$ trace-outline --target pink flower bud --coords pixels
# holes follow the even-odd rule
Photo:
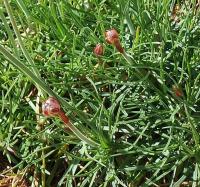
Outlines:
[[[97,44],[93,51],[96,56],[102,56],[103,54],[103,46],[101,44]]]
[[[173,84],[172,89],[174,93],[177,97],[182,97],[183,95],[183,93],[181,89],[179,89],[181,88],[175,85],[174,86]]]
[[[119,36],[117,31],[114,29],[109,29],[111,30],[107,30],[105,33],[105,39],[107,43],[111,44],[115,44],[116,40],[119,40]]]
[[[113,44],[120,53],[124,53],[124,50],[121,44],[119,39],[119,35],[117,31],[114,29],[110,29],[112,30],[107,30],[105,33],[105,39],[107,43],[112,44]]]
[[[59,102],[57,101],[58,100],[52,97],[49,97],[42,105],[42,113],[46,116],[56,116],[60,114],[61,110],[61,108]]]

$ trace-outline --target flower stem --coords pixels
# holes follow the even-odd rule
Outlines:
[[[122,54],[126,61],[130,64],[132,64],[132,59],[131,59],[129,55],[128,57],[128,54],[124,51]]]
[[[71,123],[69,119],[62,110],[59,114],[59,117],[64,123],[67,127],[68,128],[80,139],[87,143],[88,144],[95,147],[96,146],[98,146],[98,144],[92,140],[88,138],[84,135]]]

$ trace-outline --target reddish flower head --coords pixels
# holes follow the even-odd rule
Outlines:
[[[93,51],[96,56],[100,56],[103,55],[103,46],[101,44],[97,44]]]
[[[42,113],[46,116],[56,116],[60,114],[61,110],[61,108],[59,102],[57,101],[58,100],[52,97],[49,97],[42,105]]]
[[[114,29],[110,29],[112,30],[107,30],[105,33],[105,39],[107,43],[112,44],[113,44],[120,53],[124,53],[124,50],[121,44],[119,39],[119,35],[117,31]]]
[[[173,84],[172,89],[174,93],[177,97],[182,97],[183,96],[183,92],[182,92],[181,88],[175,85],[174,86]]]
[[[110,29],[111,30],[107,30],[105,33],[105,38],[106,42],[108,42],[110,44],[115,44],[116,41],[119,40],[119,36],[117,31],[114,29]]]

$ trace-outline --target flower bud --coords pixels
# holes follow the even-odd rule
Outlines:
[[[107,43],[111,44],[115,44],[116,41],[119,40],[119,36],[117,31],[114,29],[109,29],[111,30],[107,30],[105,33],[105,39]]]
[[[114,29],[110,29],[112,30],[107,30],[105,33],[105,39],[107,43],[112,44],[113,44],[120,53],[124,53],[124,50],[121,44],[119,39],[119,35],[117,31]]]
[[[182,91],[178,86],[174,85],[173,84],[172,89],[174,93],[177,97],[182,97],[183,96],[183,92]]]
[[[93,51],[96,56],[102,56],[103,54],[103,46],[101,44],[97,44]]]
[[[52,97],[49,97],[42,105],[42,113],[46,116],[56,116],[60,114],[61,110],[61,108],[59,102],[57,101],[58,100]]]

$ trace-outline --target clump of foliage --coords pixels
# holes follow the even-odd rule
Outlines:
[[[12,174],[19,178],[24,178],[26,184],[30,186],[103,186],[188,186],[199,186],[199,155],[200,151],[199,132],[200,95],[199,84],[200,24],[199,5],[197,0],[139,0],[117,1],[90,0],[83,1],[45,0],[3,0],[0,4],[0,109],[0,147],[1,157],[9,168],[0,164],[2,180]],[[70,132],[59,118],[45,118],[41,111],[41,104],[50,96],[56,97],[74,127]],[[105,32],[110,29],[116,29],[119,35],[119,39],[109,45],[105,39]],[[73,132],[80,132],[80,136]]]

